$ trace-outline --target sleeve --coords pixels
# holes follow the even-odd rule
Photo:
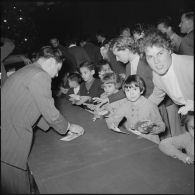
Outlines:
[[[148,99],[154,103],[154,104],[159,105],[161,102],[165,97],[166,93],[155,85],[154,89],[152,93],[149,97]]]
[[[164,153],[169,156],[173,157],[174,158],[178,158],[180,160],[185,161],[185,160],[187,156],[187,155],[180,150],[183,148],[185,148],[185,143],[184,145],[185,139],[187,142],[185,134],[182,134],[177,136],[171,137],[170,137],[161,141],[159,145],[159,149]]]
[[[120,100],[126,97],[125,94],[122,89],[120,90],[116,93],[109,96],[108,98],[110,103]]]
[[[43,72],[36,74],[31,81],[29,85],[29,89],[35,101],[40,112],[43,116],[46,121],[58,132],[61,134],[65,134],[67,131],[69,124],[67,120],[62,116],[56,108],[54,104],[54,99],[52,98],[51,89],[51,79]]]
[[[156,124],[159,128],[158,127],[158,131],[157,135],[158,134],[165,131],[165,123],[164,123],[160,114],[159,109],[156,105],[152,103],[151,106],[150,119],[151,117],[152,122]]]
[[[46,131],[48,130],[50,126],[48,124],[44,118],[42,117],[41,117],[37,125],[41,130]]]
[[[125,118],[125,114],[126,106],[124,105],[120,107],[114,112],[114,113],[109,116],[110,117],[106,119],[106,122],[109,129],[113,124],[118,127],[118,126],[120,122],[123,118],[124,116]]]

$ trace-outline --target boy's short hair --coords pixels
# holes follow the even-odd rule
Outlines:
[[[125,81],[124,80],[123,87],[122,85],[123,90],[127,87],[131,87],[133,83],[136,87],[139,87],[141,93],[143,93],[145,90],[145,84],[144,80],[139,76],[137,75],[129,75]]]
[[[155,28],[151,27],[153,28],[151,28],[145,32],[145,35],[142,41],[141,50],[142,53],[145,53],[146,48],[149,47],[153,47],[153,46],[165,48],[165,49],[170,50],[172,51],[173,47],[172,43],[170,39],[167,35],[168,34],[163,33],[159,30]]]
[[[42,58],[47,58],[45,59],[53,58],[55,59],[57,63],[61,63],[65,60],[64,59],[61,55],[58,50],[54,49],[53,50],[51,46],[43,46],[39,51],[37,54],[37,59]]]
[[[104,84],[111,84],[109,83],[115,84],[116,88],[119,89],[120,88],[122,84],[122,80],[120,76],[117,74],[113,72],[111,73],[105,73],[102,78],[101,80],[103,83]]]
[[[136,41],[131,37],[118,36],[120,37],[117,38],[112,40],[111,45],[110,43],[110,48],[113,52],[114,49],[117,49],[119,51],[123,50],[128,49],[132,52],[135,53],[139,52],[139,47]]]
[[[80,68],[85,67],[89,69],[90,71],[95,70],[95,66],[93,62],[86,61],[80,64]]]
[[[182,126],[185,126],[186,131],[190,131],[188,129],[188,123],[190,119],[194,117],[194,111],[189,111],[187,114],[182,116],[181,122]]]
[[[80,74],[75,72],[71,73],[68,75],[68,80],[75,81],[80,84],[82,82],[82,78]]]
[[[99,61],[96,63],[96,68],[98,73],[99,72],[101,71],[103,66],[108,64],[112,70],[112,68],[110,62],[106,61],[108,60],[103,60],[103,59]]]

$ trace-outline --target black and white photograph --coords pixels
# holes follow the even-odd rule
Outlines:
[[[1,194],[194,194],[194,4],[194,0],[41,0],[4,0],[0,2],[1,8],[1,70],[0,75],[1,85]]]

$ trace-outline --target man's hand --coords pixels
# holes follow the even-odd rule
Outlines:
[[[182,106],[178,111],[179,114],[185,115],[189,112],[187,111],[194,111],[194,101],[192,100],[187,100],[185,106]]]
[[[84,131],[83,127],[80,126],[75,124],[71,124],[69,128],[69,132],[70,130],[72,133],[83,134],[84,132]]]

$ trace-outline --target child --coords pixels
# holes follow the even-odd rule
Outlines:
[[[187,114],[184,119],[184,124],[187,132],[183,134],[177,135],[179,136],[170,137],[161,141],[159,145],[159,149],[164,153],[174,158],[177,158],[185,163],[189,164],[193,164],[194,160],[194,112],[190,111]],[[184,153],[183,154],[182,149],[184,149],[186,153]]]
[[[75,94],[75,95],[79,94],[80,89],[80,85],[82,81],[82,79],[79,73],[74,72],[72,73],[68,74],[70,75],[65,75],[62,80],[61,87],[60,85],[60,90],[59,94],[63,94],[62,93],[67,95],[68,97],[71,94]],[[68,87],[67,84],[67,80],[68,82]]]
[[[121,87],[123,81],[119,75],[113,72],[109,72],[111,73],[103,73],[101,81],[103,82],[102,86],[104,90],[104,94],[103,92],[100,96],[100,98],[104,99],[111,95],[118,92],[120,87]],[[117,109],[124,100],[125,99],[121,99],[121,100],[113,102],[114,103],[108,104],[108,103],[103,106],[99,107],[97,104],[94,120],[97,118],[100,118],[102,111],[108,111],[106,112],[110,114],[112,113]]]
[[[98,73],[98,76],[101,80],[103,76],[103,74],[113,72],[113,71],[109,62],[105,60],[100,60],[102,61],[99,61],[96,65]]]
[[[163,122],[159,112],[158,107],[149,100],[145,98],[142,94],[143,94],[145,89],[145,85],[143,79],[137,75],[132,75],[128,76],[123,85],[123,89],[125,93],[126,97],[126,98],[122,105],[118,108],[113,115],[109,116],[109,117],[106,121],[109,128],[114,130],[118,129],[118,126],[121,121],[125,116],[127,120],[126,122],[126,126],[127,130],[133,131],[137,130],[136,132],[138,131],[140,136],[150,140],[158,144],[160,141],[158,134],[161,132],[165,131],[165,126]]]
[[[83,77],[84,82],[81,84],[80,89],[80,94],[81,98],[80,101],[77,102],[77,105],[80,105],[84,103],[85,102],[92,102],[92,98],[94,97],[98,97],[103,93],[103,89],[101,87],[101,83],[100,79],[94,78],[95,71],[95,67],[93,63],[89,62],[83,62],[80,66],[80,71],[82,79]]]

